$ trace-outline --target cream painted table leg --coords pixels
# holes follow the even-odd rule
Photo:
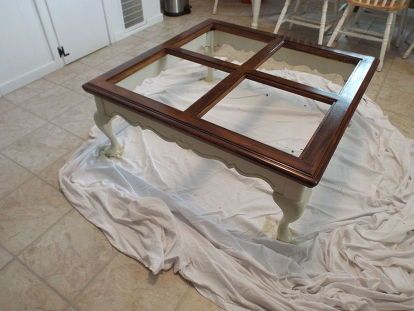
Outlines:
[[[97,109],[97,111],[94,116],[95,123],[100,130],[109,138],[111,145],[104,147],[101,151],[101,153],[109,157],[121,157],[123,152],[123,146],[119,142],[114,132],[113,133],[112,120],[113,118],[105,114],[104,107],[101,99],[97,97],[95,98]]]
[[[274,191],[273,198],[274,200],[281,209],[283,213],[283,216],[279,224],[278,229],[278,234],[277,239],[288,243],[295,243],[289,228],[289,224],[299,219],[303,213],[306,206],[308,204],[311,193],[311,189],[306,187],[302,187],[299,191],[294,191],[290,193],[285,193],[282,195]]]
[[[214,50],[215,44],[214,37],[214,33],[215,32],[211,31],[206,34],[206,35],[205,54],[209,56],[214,57]],[[207,68],[207,72],[206,81],[208,82],[212,82],[214,79],[214,68],[210,67]]]
[[[261,0],[252,0],[252,5],[253,17],[251,27],[255,29],[259,28],[258,27],[258,21],[260,13],[261,4]]]

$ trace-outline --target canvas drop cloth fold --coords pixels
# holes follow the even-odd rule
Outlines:
[[[60,171],[60,184],[67,198],[80,213],[102,230],[113,245],[126,254],[140,261],[154,273],[172,268],[195,286],[199,292],[227,310],[324,310],[370,310],[414,310],[414,191],[413,182],[414,144],[396,129],[375,103],[364,96],[319,185],[313,189],[311,199],[302,217],[290,226],[299,244],[291,245],[276,240],[277,225],[282,213],[273,200],[270,186],[260,179],[244,177],[218,161],[206,159],[163,140],[151,131],[129,126],[122,120],[115,121],[119,139],[126,148],[122,159],[109,159],[99,154],[99,148],[109,142],[97,128],[92,129],[93,137],[77,151]],[[326,111],[324,104],[297,97],[291,106],[284,103],[282,91],[251,82],[242,84],[205,116],[219,124],[245,133],[285,151],[298,155]],[[178,108],[184,108],[211,87],[201,77],[202,67],[184,62],[154,78],[148,79],[136,90]],[[322,77],[289,70],[275,70],[274,74],[336,92],[338,87]],[[245,118],[246,112],[254,111],[255,119]],[[257,102],[263,111],[255,107]]]

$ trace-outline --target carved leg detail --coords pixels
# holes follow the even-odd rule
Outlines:
[[[106,146],[101,150],[101,154],[103,154],[108,157],[116,157],[118,158],[122,156],[123,150],[123,146],[119,142],[116,137],[113,131],[112,124],[112,118],[106,115],[99,112],[95,112],[94,118],[95,122],[98,127],[109,139],[111,143],[111,146]]]
[[[294,240],[289,229],[289,224],[299,219],[303,212],[306,205],[308,201],[309,195],[306,195],[302,197],[298,197],[298,201],[291,199],[285,197],[275,192],[273,195],[274,200],[278,205],[282,209],[283,215],[278,227],[278,240],[280,240],[289,243],[294,243]]]

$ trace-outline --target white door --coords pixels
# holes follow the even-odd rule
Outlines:
[[[65,63],[70,63],[84,56],[109,44],[109,40],[104,12],[103,6],[101,0],[46,0],[49,12],[58,40],[62,53],[64,49],[65,54],[64,59]]]

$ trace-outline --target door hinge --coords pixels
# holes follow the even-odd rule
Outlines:
[[[64,57],[71,55],[69,54],[71,53],[66,53],[63,46],[58,46],[57,48],[59,55],[61,58]]]

